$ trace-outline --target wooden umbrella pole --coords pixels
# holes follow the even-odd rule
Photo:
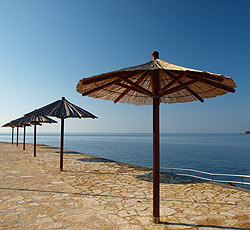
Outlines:
[[[60,171],[63,171],[63,153],[64,139],[64,117],[62,117],[61,120],[61,140],[60,155]]]
[[[16,145],[18,146],[18,139],[19,131],[19,127],[17,127],[17,141]]]
[[[154,99],[153,97],[153,219],[154,223],[159,223],[160,212],[159,209],[159,198],[160,194],[159,185],[159,97],[155,97]]]
[[[154,223],[159,223],[160,213],[160,182],[159,178],[160,170],[160,162],[159,157],[160,159],[159,148],[159,98],[153,98],[153,121],[154,119],[153,126],[153,219]]]
[[[25,139],[26,129],[26,125],[24,125],[24,131],[23,144],[23,150],[25,150]]]
[[[12,145],[14,142],[14,127],[12,127]]]
[[[34,157],[36,157],[36,124],[34,124]]]
[[[153,71],[152,80],[153,101],[153,222],[155,223],[159,223],[160,219],[160,194],[159,173],[159,104],[160,106],[159,90],[160,86],[159,85],[159,71],[155,70],[157,71]],[[154,60],[158,58],[159,56],[158,52],[154,52],[152,58]]]

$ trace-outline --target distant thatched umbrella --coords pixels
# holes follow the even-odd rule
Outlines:
[[[80,80],[77,86],[77,91],[83,95],[116,102],[140,105],[146,105],[153,104],[153,221],[158,224],[160,215],[159,210],[159,107],[160,103],[183,103],[198,100],[204,103],[204,98],[215,97],[219,95],[223,95],[229,92],[235,92],[236,83],[230,78],[222,75],[181,67],[159,59],[159,52],[152,52],[152,61],[144,64],[111,72],[98,75]]]
[[[18,128],[13,122],[9,122],[5,124],[1,127],[11,127],[12,129],[12,145],[14,142],[14,129],[16,126],[18,130]],[[17,135],[17,146],[18,144],[18,133]]]
[[[50,104],[26,114],[26,116],[41,116],[39,115],[56,117],[61,119],[61,135],[60,164],[60,169],[62,172],[63,168],[63,152],[64,132],[64,119],[69,118],[97,118],[96,116],[85,110],[71,103],[64,98],[66,97],[62,97],[62,99],[54,102]]]
[[[23,117],[16,119],[11,121],[12,123],[20,127],[23,127],[24,128],[23,143],[23,150],[25,150],[25,142],[26,128],[28,126],[29,126],[31,125],[27,122],[21,122],[22,118]],[[18,128],[17,130],[17,136],[18,134]]]
[[[26,126],[30,126],[30,124],[34,125],[34,157],[36,157],[36,125],[41,125],[41,123],[57,123],[57,122],[50,118],[45,116],[24,116],[22,117],[12,121],[14,124],[18,124],[23,126],[24,128],[24,135],[23,150],[25,150],[25,133]]]
[[[56,123],[58,122],[46,116],[26,116],[30,118],[30,122],[33,126],[34,124],[34,157],[36,157],[36,126],[39,125],[41,126],[43,122],[44,123]]]
[[[8,127],[12,127],[12,145],[13,143],[13,139],[14,129],[16,126],[17,130],[17,139],[16,144],[18,147],[19,141],[19,127],[23,127],[23,125],[16,123],[12,121],[8,124],[12,125]]]

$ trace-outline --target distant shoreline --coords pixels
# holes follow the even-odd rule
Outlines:
[[[243,133],[240,134],[246,134],[246,135],[250,134],[250,131],[246,131]]]

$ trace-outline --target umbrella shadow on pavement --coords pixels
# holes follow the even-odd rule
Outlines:
[[[83,154],[78,152],[72,151],[63,151],[64,154],[79,154],[77,155],[81,154]],[[60,154],[60,152],[55,152],[58,153]],[[58,149],[59,149],[59,148],[58,147]]]
[[[61,148],[50,146],[41,146],[42,149],[59,149]]]
[[[161,222],[160,220],[159,224],[164,225],[172,226],[176,226],[191,227],[206,229],[206,228],[213,229],[213,228],[216,229],[220,229],[237,230],[249,230],[249,228],[236,227],[222,226],[206,224],[205,225],[195,224],[176,223],[168,222]]]
[[[107,163],[111,163],[118,162],[113,160],[102,158],[98,158],[100,157],[96,158],[95,157],[93,158],[85,158],[77,159],[77,161],[86,162],[94,162]]]
[[[167,184],[191,184],[204,182],[201,180],[195,179],[191,179],[187,177],[183,176],[177,176],[176,174],[161,172],[160,175],[160,183]],[[151,172],[147,173],[146,173],[139,175],[138,175],[135,177],[139,180],[150,182],[153,182],[153,173]]]

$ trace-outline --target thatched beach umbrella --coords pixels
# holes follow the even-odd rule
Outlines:
[[[16,139],[17,138],[16,144],[18,147],[19,141],[19,127],[24,127],[22,125],[16,124],[15,126],[17,129],[17,135]]]
[[[30,126],[30,124],[34,125],[34,157],[36,157],[36,127],[37,125],[41,125],[41,123],[57,123],[57,122],[50,118],[45,116],[24,116],[22,117],[12,121],[14,124],[18,124],[23,126],[24,128],[24,135],[23,150],[25,150],[25,140],[26,126]]]
[[[160,212],[159,211],[159,146],[159,107],[160,103],[180,103],[189,102],[197,100],[204,103],[204,98],[208,98],[226,94],[228,92],[234,93],[236,85],[232,79],[219,74],[215,74],[203,71],[196,70],[175,65],[160,59],[158,52],[153,52],[151,61],[144,64],[115,71],[81,79],[77,85],[77,91],[83,95],[106,100],[111,100],[115,103],[119,102],[138,105],[146,105],[153,104],[153,222],[159,223]]]
[[[30,118],[30,122],[33,126],[34,124],[34,157],[36,157],[36,137],[37,125],[41,126],[43,122],[44,123],[56,123],[58,122],[46,116],[28,116],[26,117]]]
[[[14,142],[14,128],[16,127],[14,123],[13,122],[9,122],[5,124],[1,127],[11,127],[12,129],[12,145]]]
[[[64,135],[64,119],[69,118],[93,118],[93,119],[97,118],[96,116],[85,110],[71,103],[64,98],[66,97],[62,97],[62,99],[54,102],[39,109],[33,111],[33,112],[26,114],[26,116],[41,116],[39,115],[56,117],[61,119],[61,136],[60,157],[60,170],[63,171],[63,155]]]
[[[19,126],[19,127],[23,127],[24,128],[23,143],[23,150],[25,150],[25,142],[26,128],[28,126],[29,126],[31,125],[27,122],[22,122],[23,118],[23,117],[16,119],[11,121],[12,123]],[[18,129],[17,132],[18,134]]]
[[[16,139],[17,139],[16,143],[17,147],[19,143],[19,128],[22,127],[23,127],[23,125],[16,123],[15,123],[11,121],[12,122],[14,126],[13,125],[14,129],[16,126],[17,130],[17,134]],[[14,133],[14,130],[13,131]]]
[[[23,150],[25,150],[25,141],[26,131],[26,127],[32,126],[29,124],[23,124],[24,131],[23,138]]]

